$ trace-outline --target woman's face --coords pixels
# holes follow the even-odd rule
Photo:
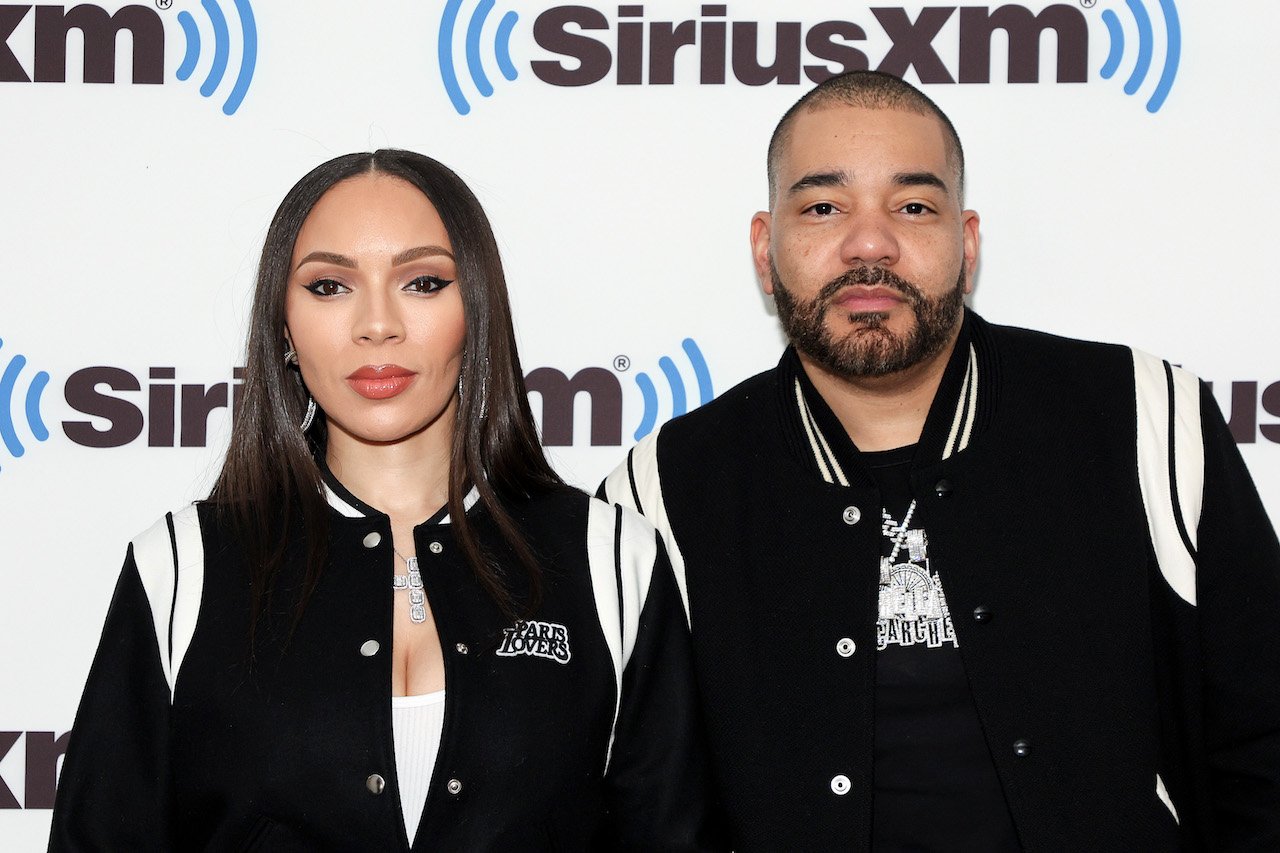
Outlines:
[[[465,332],[463,306],[449,237],[435,208],[417,188],[396,177],[371,173],[342,181],[325,193],[304,222],[294,246],[285,298],[286,331],[308,389],[327,418],[330,443],[348,438],[367,444],[396,442],[432,429],[450,433]]]

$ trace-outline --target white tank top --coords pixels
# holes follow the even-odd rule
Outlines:
[[[412,845],[425,805],[440,744],[443,723],[445,690],[432,693],[392,698],[393,743],[403,817],[409,842]]]

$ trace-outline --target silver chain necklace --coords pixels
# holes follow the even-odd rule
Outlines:
[[[892,564],[906,541],[910,522],[917,504],[913,498],[901,524],[896,524],[886,509],[882,507],[882,534],[892,542],[893,546],[888,562]]]
[[[407,575],[393,574],[393,590],[408,590],[410,605],[410,618],[413,623],[420,624],[426,621],[425,596],[418,560],[416,556],[406,558],[393,547],[393,553],[405,563],[407,571]]]

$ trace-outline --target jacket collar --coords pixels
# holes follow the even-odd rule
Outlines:
[[[929,411],[911,466],[916,469],[940,462],[964,451],[990,423],[997,394],[996,363],[984,320],[966,308],[960,332]],[[782,397],[784,432],[794,453],[826,482],[842,486],[874,484],[860,452],[824,399],[812,384],[793,348],[787,347],[777,369],[778,389]]]
[[[356,496],[341,483],[321,458],[319,462],[325,495],[330,507],[340,515],[349,518],[384,517],[384,513],[368,504]],[[451,520],[445,505],[423,524],[449,524]],[[479,498],[477,489],[473,486],[464,498],[464,509],[469,512]]]

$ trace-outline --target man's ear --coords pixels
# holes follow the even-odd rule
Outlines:
[[[772,222],[770,213],[766,211],[759,211],[752,217],[750,228],[750,236],[753,259],[753,263],[761,286],[766,295],[773,296],[773,281],[770,251],[771,229]]]
[[[974,286],[974,276],[978,262],[980,250],[980,218],[976,211],[965,209],[962,213],[963,245],[963,266],[965,277],[965,294],[972,293]]]

